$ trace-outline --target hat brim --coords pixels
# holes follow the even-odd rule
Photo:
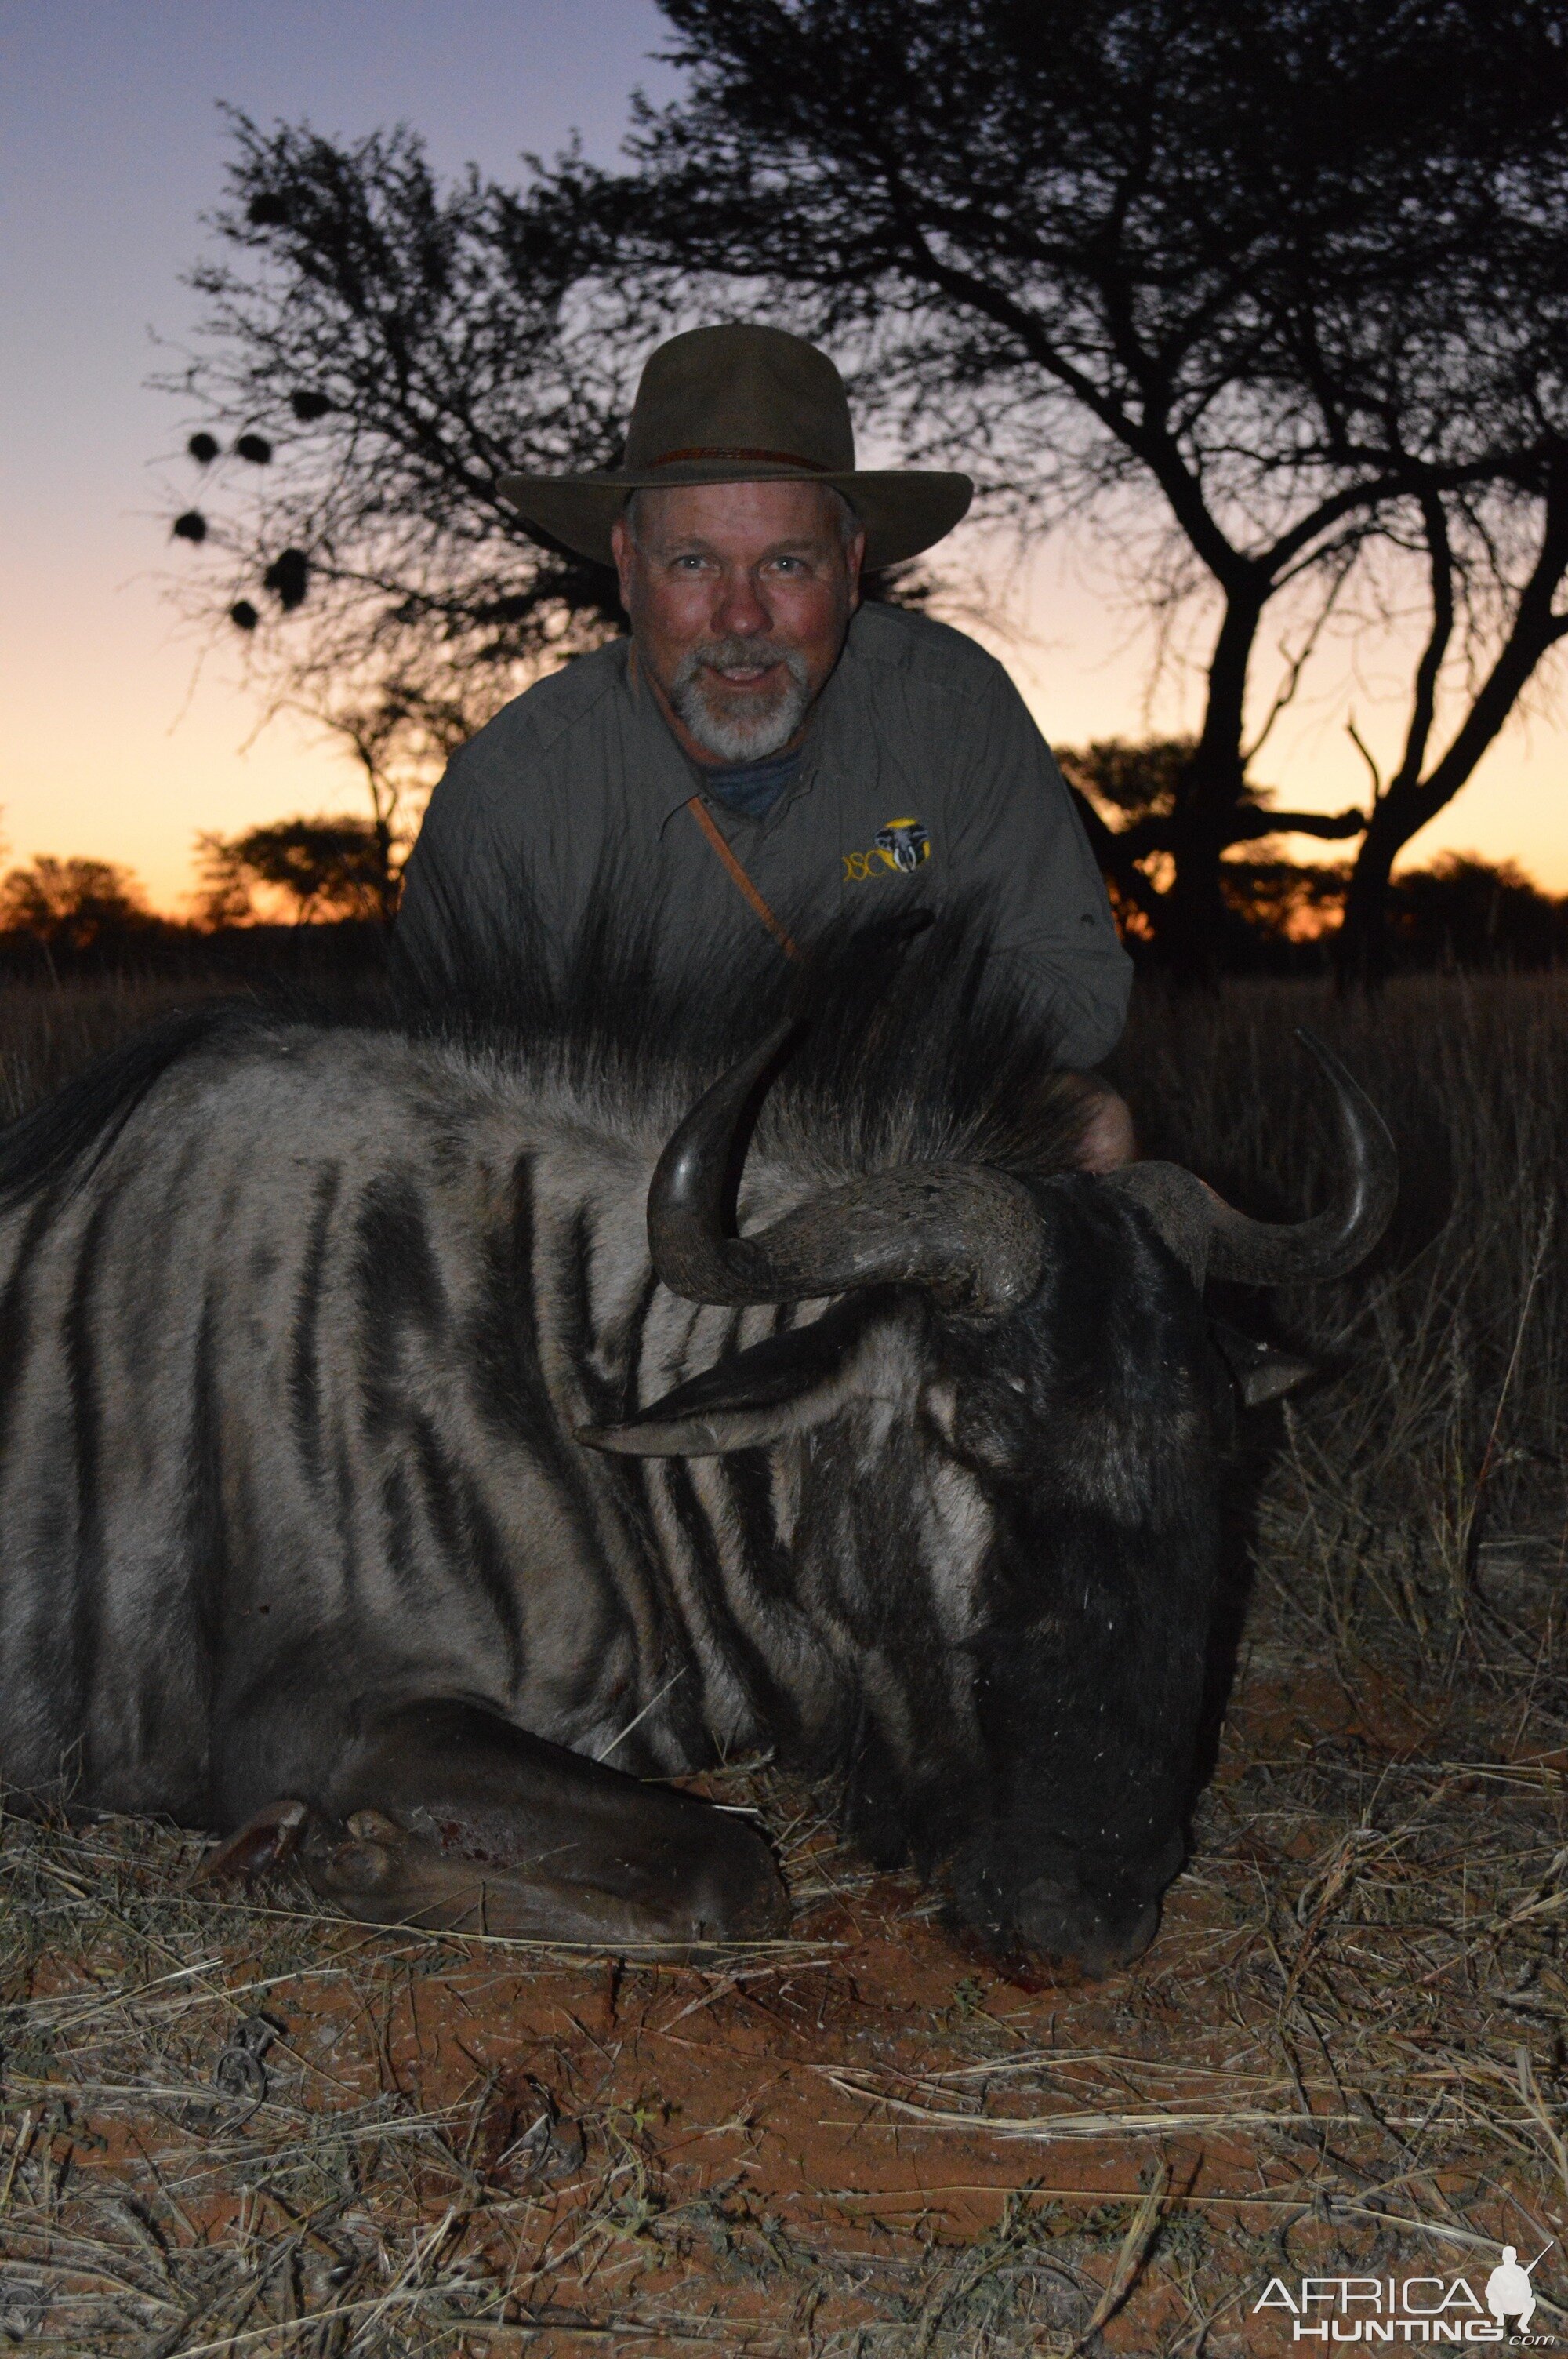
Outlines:
[[[866,533],[865,569],[872,572],[910,559],[945,537],[965,516],[973,497],[973,482],[965,474],[911,470],[824,473],[756,462],[677,461],[651,473],[625,472],[551,476],[507,475],[500,479],[499,493],[524,519],[575,552],[606,566],[613,563],[611,533],[631,491],[693,484],[772,480],[816,482],[839,491],[854,509]]]

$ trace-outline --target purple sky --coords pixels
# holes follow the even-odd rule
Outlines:
[[[348,771],[288,724],[276,724],[242,754],[254,720],[223,647],[206,655],[178,632],[154,578],[172,560],[154,461],[181,446],[178,407],[143,384],[157,363],[150,332],[178,339],[192,311],[179,276],[202,245],[199,217],[219,196],[227,143],[216,102],[227,99],[264,121],[308,116],[323,132],[351,136],[405,118],[422,130],[443,172],[471,159],[505,177],[524,147],[549,153],[579,128],[591,153],[611,160],[624,128],[629,91],[673,89],[673,78],[646,57],[668,29],[646,0],[7,0],[0,12],[0,277],[5,530],[0,549],[0,670],[8,723],[0,782],[4,832],[15,854],[91,852],[132,862],[161,901],[186,890],[193,831],[357,799]]]
[[[0,543],[0,689],[6,714],[0,822],[13,855],[92,853],[127,861],[166,907],[189,889],[194,832],[357,804],[359,788],[342,759],[286,722],[260,733],[226,644],[208,648],[180,634],[158,588],[173,558],[156,464],[182,440],[177,406],[144,388],[157,362],[152,330],[178,342],[191,311],[178,277],[203,245],[199,218],[219,195],[226,145],[217,101],[350,137],[404,118],[421,129],[441,170],[470,161],[507,177],[520,150],[552,151],[578,128],[594,156],[613,157],[634,84],[665,93],[675,79],[648,58],[668,33],[649,0],[5,0],[0,10],[0,292],[5,534]],[[1058,544],[1011,572],[1011,633],[992,638],[1057,742],[1142,729],[1147,644],[1108,603],[1091,544]],[[1420,858],[1448,843],[1519,855],[1559,889],[1568,888],[1568,759],[1563,735],[1541,721],[1512,733],[1450,816],[1417,842]],[[1365,777],[1343,732],[1347,701],[1374,740],[1391,744],[1402,668],[1358,648],[1360,666],[1303,703],[1261,768],[1293,798],[1327,809],[1363,796]],[[1159,726],[1192,721],[1192,683],[1155,708]]]

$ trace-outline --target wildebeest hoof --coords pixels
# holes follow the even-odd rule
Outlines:
[[[301,1856],[301,1864],[312,1887],[324,1897],[337,1898],[357,1914],[352,1902],[395,1891],[407,1873],[411,1840],[403,1829],[383,1812],[365,1809],[354,1811],[340,1828],[318,1821]],[[424,1848],[414,1843],[416,1853]]]
[[[345,1821],[350,1834],[362,1839],[389,1841],[395,1843],[404,1839],[405,1830],[384,1813],[372,1809],[364,1809],[352,1812]]]
[[[759,1831],[741,1817],[720,1816],[715,1854],[700,1879],[704,1889],[693,1903],[694,1938],[717,1942],[778,1938],[787,1932],[792,1915],[790,1900],[772,1852]]]
[[[325,1877],[342,1893],[370,1894],[391,1888],[407,1864],[407,1854],[414,1839],[388,1815],[371,1808],[351,1812],[345,1823],[351,1842],[334,1844],[314,1880]]]
[[[416,1855],[425,1848],[391,1817],[379,1810],[368,1808],[352,1811],[340,1828],[321,1820],[314,1823],[300,1863],[312,1886],[325,1894],[347,1897],[391,1890],[408,1868],[410,1853]]]
[[[297,1799],[281,1799],[266,1806],[210,1854],[198,1868],[196,1881],[208,1882],[242,1878],[246,1883],[290,1860],[297,1852],[309,1813],[306,1804]]]
[[[1107,1903],[1047,1876],[1025,1887],[1017,1904],[1017,1930],[1020,1940],[1029,1949],[1062,1964],[1075,1966],[1087,1977],[1098,1979],[1130,1964],[1149,1948],[1159,1924],[1158,1901]]]

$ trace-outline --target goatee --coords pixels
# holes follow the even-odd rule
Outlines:
[[[806,660],[795,650],[753,640],[731,639],[698,645],[687,652],[676,669],[670,690],[671,705],[697,745],[721,762],[737,765],[767,758],[788,744],[803,724],[811,701]],[[753,690],[725,691],[724,682],[715,675],[721,668],[759,668],[781,666],[786,676],[779,687],[765,696]]]

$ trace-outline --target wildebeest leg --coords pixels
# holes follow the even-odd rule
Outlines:
[[[788,1919],[784,1892],[765,1843],[747,1822],[680,1792],[618,1773],[521,1730],[481,1705],[438,1699],[400,1705],[372,1719],[330,1772],[297,1854],[311,1886],[349,1913],[374,1922],[412,1922],[620,1948],[684,1951],[708,1942],[775,1934]]]

